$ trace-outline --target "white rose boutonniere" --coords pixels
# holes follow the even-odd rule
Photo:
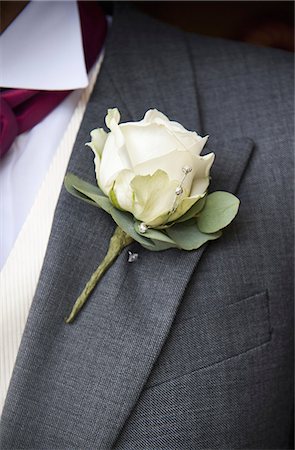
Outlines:
[[[156,110],[149,110],[141,121],[119,124],[120,116],[118,109],[109,110],[106,119],[106,123],[110,130],[109,135],[100,129],[92,131],[92,141],[89,145],[95,153],[95,166],[98,185],[104,193],[118,209],[130,212],[139,221],[146,224],[148,228],[155,228],[173,222],[181,216],[197,201],[204,196],[209,183],[209,171],[214,159],[214,153],[204,156],[199,156],[208,138],[199,137],[196,132],[187,131],[183,126],[176,122],[172,122],[163,114]]]
[[[208,241],[219,238],[222,234],[221,230],[231,222],[237,213],[240,201],[232,194],[221,191],[207,194],[210,178],[210,169],[214,160],[214,153],[200,156],[208,137],[201,137],[196,132],[187,130],[177,122],[171,121],[163,114],[155,109],[147,111],[143,119],[137,122],[120,123],[119,109],[109,109],[105,121],[110,133],[101,128],[91,131],[91,142],[86,144],[93,150],[96,177],[98,187],[90,184],[69,173],[65,178],[65,186],[70,193],[90,203],[103,209],[112,216],[117,225],[106,256],[93,275],[77,300],[66,322],[72,322],[101,277],[125,247],[135,240],[150,251],[162,251],[173,247],[185,250],[195,250]]]

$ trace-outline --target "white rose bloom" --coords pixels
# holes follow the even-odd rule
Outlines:
[[[95,155],[95,168],[98,185],[116,207],[132,213],[136,219],[151,227],[155,228],[174,221],[183,215],[200,199],[205,195],[209,182],[209,174],[214,158],[214,152],[201,157],[200,154],[209,136],[201,137],[195,132],[186,130],[181,124],[170,120],[163,114],[155,109],[147,111],[142,121],[123,123],[119,124],[120,116],[118,109],[109,109],[105,120],[110,132],[106,133],[102,128],[91,131],[91,142],[87,144],[91,147]]]

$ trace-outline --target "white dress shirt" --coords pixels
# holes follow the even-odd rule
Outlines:
[[[94,68],[84,82],[86,73],[78,11],[76,2],[37,2],[29,4],[0,38],[2,57],[5,63],[5,71],[0,76],[1,85],[8,87],[54,89],[76,89],[62,103],[41,122],[31,130],[18,136],[10,150],[0,163],[0,238],[1,250],[0,343],[0,414],[3,406],[20,342],[39,277],[47,245],[56,204],[74,142],[90,95],[103,59],[103,50]],[[29,47],[26,57],[22,54],[21,65],[8,57],[15,45],[16,41],[21,42],[23,52]],[[42,53],[51,56],[42,60],[42,72],[31,69]],[[58,45],[58,57],[54,52],[57,48],[56,35],[61,39]],[[51,75],[54,65],[58,74],[54,79]],[[63,63],[68,60],[68,54],[72,60],[70,65]]]
[[[16,88],[53,90],[64,89],[77,89],[68,97],[50,114],[40,123],[30,131],[24,133],[17,138],[8,153],[0,162],[0,216],[1,224],[0,247],[0,268],[2,268],[30,209],[53,156],[76,106],[81,94],[81,88],[87,86],[88,82],[83,53],[83,48],[78,10],[76,2],[31,2],[0,37],[1,57],[0,86]]]

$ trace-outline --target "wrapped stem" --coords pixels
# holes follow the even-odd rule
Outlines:
[[[69,316],[65,319],[65,323],[69,324],[73,321],[79,312],[86,302],[98,282],[126,246],[128,246],[133,240],[130,236],[125,233],[121,228],[117,226],[112,237],[110,241],[109,246],[107,253],[102,262],[97,268],[85,286],[82,292],[76,301],[73,307]]]

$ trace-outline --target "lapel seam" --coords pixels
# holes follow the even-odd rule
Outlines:
[[[198,134],[204,134],[204,128],[203,119],[202,106],[200,101],[200,97],[198,87],[197,77],[195,65],[193,61],[193,59],[191,47],[189,40],[189,33],[185,32],[183,32],[183,39],[185,46],[187,50],[188,60],[189,58],[191,68],[192,76],[194,83],[195,99],[196,107],[197,112],[198,110],[200,130],[197,130]]]
[[[110,70],[109,70],[107,66],[106,69],[105,69],[108,76],[114,89],[117,93],[120,98],[122,104],[128,112],[133,121],[138,120],[140,120],[135,118],[130,109],[128,106],[128,104],[124,99],[124,97],[118,88],[112,76],[112,74]]]

